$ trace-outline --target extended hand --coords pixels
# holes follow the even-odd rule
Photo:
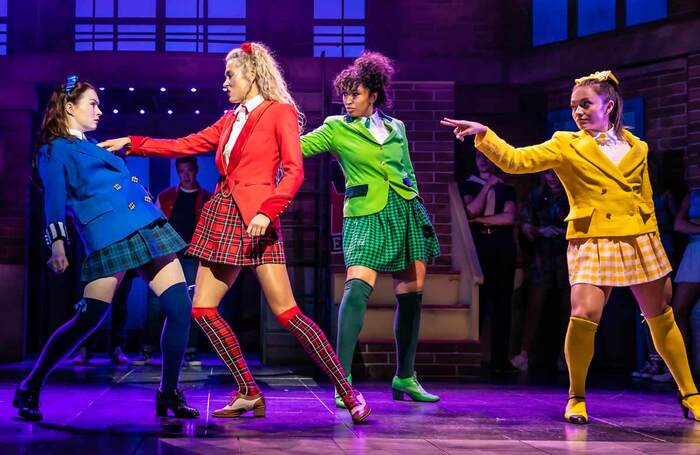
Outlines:
[[[248,234],[254,237],[263,235],[267,229],[271,221],[265,214],[258,213],[251,221],[247,229]]]
[[[458,120],[447,118],[443,118],[440,122],[442,125],[454,128],[453,132],[458,140],[464,141],[464,138],[469,135],[480,134],[486,132],[487,127],[479,123],[463,120]]]
[[[122,137],[120,138],[107,140],[99,143],[97,145],[106,149],[111,152],[116,152],[131,144],[131,139],[128,137]]]

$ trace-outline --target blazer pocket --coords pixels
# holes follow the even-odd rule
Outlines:
[[[362,184],[364,185],[359,185],[346,188],[345,193],[345,198],[363,197],[368,194],[368,184]]]
[[[584,207],[582,208],[571,208],[569,213],[565,219],[566,222],[571,222],[575,231],[580,232],[587,232],[590,227],[595,207]]]
[[[247,187],[250,186],[260,185],[267,186],[271,186],[273,185],[269,182],[250,182],[246,183],[243,183],[243,186]]]
[[[73,207],[74,212],[82,225],[86,225],[100,216],[106,213],[113,211],[113,205],[106,200],[99,198],[93,198],[80,202]]]

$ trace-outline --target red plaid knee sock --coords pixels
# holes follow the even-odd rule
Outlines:
[[[234,379],[239,388],[240,393],[247,396],[253,396],[261,393],[246,363],[241,351],[239,343],[234,333],[228,324],[221,316],[216,308],[192,308],[192,314],[194,319],[206,334],[210,342],[222,360],[229,369]]]
[[[283,327],[294,335],[302,345],[305,350],[311,357],[322,369],[333,383],[340,396],[345,398],[352,396],[353,390],[351,385],[348,381],[345,373],[335,353],[320,328],[309,318],[301,313],[298,307],[294,307],[284,312],[277,316],[277,320]]]

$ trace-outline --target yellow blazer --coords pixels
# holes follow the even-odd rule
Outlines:
[[[568,223],[566,239],[581,238],[635,236],[646,233],[658,232],[652,197],[652,190],[647,168],[648,145],[624,129],[624,137],[632,147],[617,166],[603,153],[591,135],[583,131],[573,132],[555,132],[551,139],[539,145],[516,148],[510,145],[496,135],[492,130],[488,129],[486,133],[475,136],[475,146],[505,172],[515,174],[533,173],[553,169],[563,184],[570,204],[570,211],[566,219]]]

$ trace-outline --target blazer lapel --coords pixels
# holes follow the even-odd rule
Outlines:
[[[353,118],[346,115],[344,123],[354,132],[363,136],[367,139],[375,143],[378,143],[374,137],[365,126],[361,122],[360,118]]]
[[[618,166],[617,166],[604,154],[591,135],[581,131],[578,136],[574,138],[571,144],[578,155],[596,167],[601,171],[628,189],[630,185]]]
[[[229,161],[227,169],[229,172],[234,168],[240,160],[240,156],[244,149],[247,141],[254,129],[260,119],[273,103],[272,101],[266,100],[251,113],[239,135],[229,157]]]
[[[85,141],[81,140],[77,140],[77,151],[101,160],[105,162],[112,167],[117,170],[125,172],[129,171],[123,159],[116,155],[96,145],[92,140],[89,139]]]
[[[216,165],[219,170],[221,175],[226,175],[226,166],[223,157],[223,153],[225,146],[229,139],[236,116],[235,112],[229,116],[221,134],[217,151],[215,158]]]
[[[627,154],[623,158],[618,165],[618,167],[623,175],[628,178],[634,174],[640,166],[644,164],[648,149],[645,143],[640,140],[635,136],[626,130],[624,130],[624,135],[631,147]]]

